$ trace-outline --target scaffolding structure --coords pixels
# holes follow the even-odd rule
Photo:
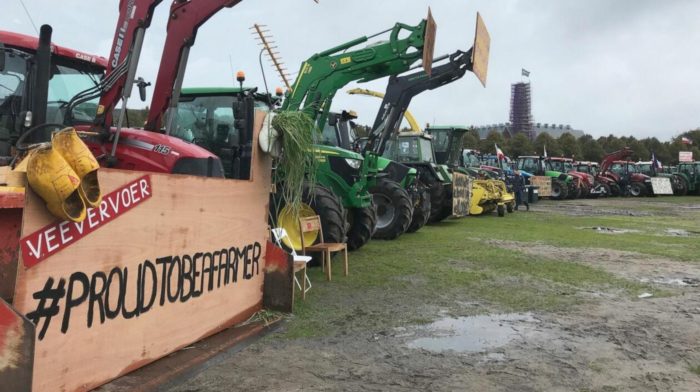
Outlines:
[[[532,140],[536,136],[533,127],[533,118],[531,112],[531,87],[529,82],[519,82],[511,85],[510,119],[511,127],[511,133],[513,136],[519,133],[523,133]]]

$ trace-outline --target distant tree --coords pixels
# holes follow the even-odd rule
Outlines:
[[[463,148],[474,149],[478,149],[479,145],[479,137],[477,132],[475,131],[470,130],[470,131],[466,133],[463,137],[462,142],[462,146]]]
[[[567,132],[559,137],[558,141],[561,152],[563,156],[577,159],[581,157],[581,150],[577,140],[571,133]]]
[[[503,137],[499,132],[495,131],[491,131],[484,140],[479,141],[479,149],[482,153],[486,153],[491,154],[495,153],[495,144],[498,144],[502,149],[505,141]]]
[[[512,158],[516,158],[522,155],[529,155],[533,153],[534,148],[529,138],[523,133],[518,133],[509,140],[506,144],[506,153]]]
[[[601,161],[605,154],[602,148],[597,141],[590,135],[584,135],[578,139],[578,143],[581,150],[581,156],[576,159],[581,160],[597,162]]]
[[[558,141],[551,136],[547,133],[543,132],[538,135],[533,143],[534,151],[531,153],[538,155],[544,154],[545,146],[548,156],[557,156],[561,155],[561,150]]]

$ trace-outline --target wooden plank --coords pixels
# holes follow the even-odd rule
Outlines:
[[[18,208],[0,208],[0,298],[11,304],[13,297],[18,264],[19,246],[19,242],[21,230],[22,214],[22,209]]]
[[[234,180],[151,173],[145,190],[151,194],[128,211],[106,221],[102,215],[116,210],[103,204],[85,222],[85,228],[95,226],[91,232],[77,240],[64,238],[76,232],[60,230],[38,236],[26,237],[54,222],[41,200],[31,191],[27,190],[21,239],[33,238],[32,249],[62,247],[28,267],[21,255],[13,306],[37,324],[37,334],[34,373],[34,389],[40,391],[82,391],[89,390],[247,318],[261,308],[266,246],[269,235],[267,224],[271,163],[267,156],[258,151],[257,138],[263,119],[257,115],[253,151],[252,180]],[[142,172],[100,169],[99,179],[104,195],[119,189],[126,189],[114,203],[121,203],[122,208],[144,195],[142,187],[123,187],[144,177]],[[60,246],[69,241],[71,246]]]
[[[267,245],[264,282],[263,301],[263,306],[267,309],[275,310],[289,313],[293,311],[293,292],[294,288],[293,273],[293,256],[275,245],[268,240]]]
[[[469,214],[471,194],[471,181],[468,175],[462,173],[454,172],[452,174],[452,187],[453,194],[452,215],[458,217],[463,217]]]
[[[552,181],[551,177],[545,176],[532,176],[529,181],[531,185],[539,187],[538,193],[539,197],[551,197],[551,181]]]
[[[477,77],[483,86],[486,86],[487,75],[490,52],[490,35],[479,13],[477,13],[475,35],[472,53],[472,71]]]
[[[34,353],[34,325],[28,320],[18,313],[4,300],[0,299],[0,390],[16,392],[30,392],[32,388],[32,368]]]

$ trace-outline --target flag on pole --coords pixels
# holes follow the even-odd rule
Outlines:
[[[548,157],[546,149],[546,144],[544,144],[543,149],[543,155],[546,159]]]
[[[656,170],[660,170],[662,169],[662,165],[660,161],[656,158],[655,154],[652,150],[652,167]]]
[[[521,71],[522,76],[527,77],[529,77],[530,73],[531,72],[525,69],[523,67]]]
[[[689,145],[689,144],[693,144],[693,141],[687,137],[683,136],[681,139],[681,143]]]
[[[499,161],[501,161],[506,159],[505,155],[502,150],[501,150],[497,144],[495,144],[496,154]]]

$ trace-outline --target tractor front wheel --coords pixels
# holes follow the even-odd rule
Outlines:
[[[364,208],[355,208],[348,210],[347,214],[348,218],[349,229],[347,235],[348,250],[352,251],[360,248],[369,241],[375,230],[377,221],[376,211],[374,205]]]
[[[431,207],[431,202],[429,190],[425,187],[421,186],[419,188],[419,200],[418,205],[414,207],[412,219],[406,232],[411,233],[415,232],[425,225],[430,217]]]
[[[551,184],[551,198],[558,200],[562,200],[567,198],[568,194],[568,189],[566,184],[561,182],[557,180],[553,180]]]
[[[387,179],[380,179],[375,186],[370,189],[377,212],[377,223],[375,232],[372,238],[392,240],[396,238],[405,232],[410,224],[413,213],[413,207],[410,196],[406,190],[397,182]]]
[[[632,182],[630,185],[630,189],[629,191],[631,196],[637,197],[644,196],[646,193],[645,185],[643,183],[637,182]]]
[[[292,209],[286,205],[280,194],[272,198],[270,209],[273,227],[284,228],[288,235],[283,241],[283,245],[298,251],[302,250],[299,222],[299,217],[319,215],[325,242],[346,242],[345,217],[345,210],[337,196],[330,190],[319,184],[304,183],[303,187],[302,202],[298,214],[293,214]],[[304,245],[310,245],[320,241],[320,232],[308,232],[304,234]],[[310,265],[320,265],[321,258],[319,254],[314,254]]]

